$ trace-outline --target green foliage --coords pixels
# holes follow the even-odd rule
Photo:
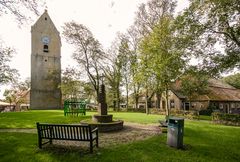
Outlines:
[[[217,112],[213,112],[212,115],[212,119],[214,122],[228,125],[240,125],[240,114],[230,114]]]
[[[214,74],[228,70],[236,67],[239,68],[240,64],[240,54],[239,56],[240,48],[240,39],[239,41],[240,33],[240,8],[239,10],[240,0],[203,0],[205,1],[197,0],[190,1],[190,2],[189,8],[185,9],[183,13],[177,17],[175,22],[179,39],[179,48],[185,48],[185,52],[186,56],[192,55],[197,56],[198,60],[202,60],[200,68],[201,67],[210,73]]]
[[[236,88],[240,89],[240,73],[236,73],[236,74],[231,75],[223,78],[223,82],[224,81],[229,84]]]
[[[79,72],[74,68],[67,67],[62,73],[61,84],[61,89],[63,97],[64,100],[68,100],[68,99],[72,101],[80,99],[82,94],[83,94],[83,91],[81,91],[82,83],[79,79]]]
[[[140,46],[140,53],[141,51],[140,60],[140,67],[139,78],[144,81],[145,86],[149,86],[149,82],[153,86],[152,90],[159,91],[168,91],[170,84],[176,80],[180,75],[184,66],[184,62],[182,58],[182,51],[175,48],[175,43],[174,34],[174,30],[172,25],[173,19],[171,16],[162,17],[158,24],[157,23],[152,33],[145,37],[144,38]]]
[[[199,113],[199,115],[204,115],[211,116],[211,115],[213,111],[212,109],[203,109],[205,110],[200,110]]]
[[[12,68],[9,65],[9,61],[10,63],[12,56],[13,58],[14,51],[15,53],[14,49],[8,48],[10,47],[5,47],[1,41],[0,42],[0,85],[7,84],[7,83],[16,81],[19,75],[17,70]]]
[[[129,58],[131,53],[129,47],[128,40],[125,35],[121,34],[119,34],[115,41],[112,44],[111,48],[108,52],[110,56],[110,65],[106,66],[104,69],[106,79],[109,86],[108,93],[108,101],[111,106],[113,106],[114,110],[120,111],[121,94],[122,95],[120,90],[121,86],[125,86],[125,88],[127,92],[127,101],[128,99],[128,89],[130,77],[130,63]]]
[[[189,101],[191,101],[199,95],[208,93],[207,92],[208,82],[209,77],[204,73],[203,73],[194,67],[188,69],[182,77],[181,75],[180,82],[181,82],[180,85],[181,93],[186,96]]]

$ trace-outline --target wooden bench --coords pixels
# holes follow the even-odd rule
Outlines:
[[[86,141],[90,142],[90,151],[92,154],[93,150],[93,147],[96,145],[97,148],[98,146],[98,128],[96,128],[92,129],[91,126],[87,125],[81,125],[61,124],[43,124],[37,123],[38,140],[38,144],[40,149],[43,147],[41,146],[48,143],[52,144],[52,140],[65,140],[82,141]],[[48,139],[50,140],[44,143],[43,144],[43,139]],[[93,143],[95,140],[96,142],[96,144],[94,146]]]

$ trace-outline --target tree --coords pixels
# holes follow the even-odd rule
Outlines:
[[[128,108],[129,104],[129,87],[131,79],[131,75],[130,77],[131,71],[131,60],[130,62],[131,52],[129,46],[129,41],[127,37],[123,35],[121,37],[118,53],[119,53],[118,59],[120,63],[121,61],[121,67],[122,81],[125,86],[126,94],[126,108]]]
[[[144,39],[150,35],[158,22],[166,15],[171,15],[176,5],[176,1],[172,0],[150,0],[152,1],[148,1],[145,5],[144,3],[140,5],[136,14],[136,18],[134,23],[136,31],[138,32],[137,36],[138,37],[134,39],[139,41],[137,43],[141,42],[141,39]],[[145,91],[146,107],[146,111],[148,114],[148,106],[152,107],[151,106],[151,99],[154,94],[155,91],[149,90],[153,87],[149,87],[150,83],[154,82],[154,80],[152,76],[151,71],[148,70],[148,66],[150,62],[148,57],[152,57],[145,53],[144,57],[140,56],[142,60],[142,62],[140,65],[142,70],[142,77],[139,77],[139,75],[134,79],[138,84],[139,86],[139,83],[144,86]],[[139,48],[140,44],[139,43],[137,48],[139,51]],[[140,74],[139,71],[138,74]]]
[[[68,99],[72,101],[77,100],[81,97],[79,96],[81,93],[80,91],[81,83],[79,79],[79,73],[75,68],[67,67],[62,73],[61,91],[62,91],[63,98],[64,100],[68,100]]]
[[[12,84],[10,89],[6,89],[4,92],[3,96],[5,96],[5,100],[11,104],[13,104],[18,108],[20,108],[16,105],[18,104],[26,102],[25,99],[26,98],[23,98],[24,93],[28,90],[30,89],[30,78],[26,78],[26,80],[22,82],[23,81],[17,81]]]
[[[138,8],[138,12],[137,10],[135,21],[134,24],[137,28],[140,35],[145,36],[152,32],[152,31],[157,23],[159,22],[159,20],[167,14],[172,14],[176,5],[176,1],[174,0],[151,0],[146,3],[142,3]]]
[[[104,68],[105,77],[107,80],[109,87],[109,98],[110,96],[112,97],[113,105],[114,110],[115,110],[119,111],[120,107],[120,102],[121,94],[120,87],[122,82],[123,76],[122,70],[123,68],[124,62],[124,58],[125,58],[122,52],[123,52],[121,48],[121,43],[122,43],[120,34],[118,34],[118,35],[114,41],[113,41],[111,46],[109,50],[108,51],[108,55],[109,61],[108,65]]]
[[[212,73],[213,75],[218,74],[224,71],[233,69],[234,67],[240,68],[240,6],[240,0],[206,0],[202,1],[198,0],[191,1],[189,6],[182,14],[177,17],[176,22],[177,27],[178,25],[179,48],[185,48],[185,53],[189,56],[197,56],[199,60],[201,57],[200,67],[205,70]]]
[[[168,92],[170,88],[171,83],[173,82],[182,74],[184,66],[184,61],[182,58],[184,52],[176,48],[176,43],[174,33],[173,19],[171,15],[167,16],[162,17],[151,33],[146,37],[142,40],[140,51],[141,49],[141,66],[142,72],[141,76],[143,76],[147,82],[145,84],[148,86],[150,82],[155,86],[155,90],[159,91],[164,90],[167,104],[166,105],[166,115],[169,116],[170,112],[168,100]]]
[[[92,33],[91,32],[88,28],[81,24],[76,24],[78,23],[71,21],[73,22],[65,23],[63,34],[69,43],[74,45],[76,49],[74,55],[73,53],[73,57],[77,62],[81,69],[83,67],[85,71],[83,71],[87,73],[88,78],[96,93],[97,99],[98,102],[99,100],[99,91],[100,79],[102,71],[102,67],[104,59],[105,59],[104,52],[102,51],[100,43],[94,38]]]
[[[223,82],[224,81],[234,87],[240,89],[240,73],[235,73],[237,74],[230,75],[226,77],[223,78]]]
[[[208,85],[208,81],[209,77],[205,72],[201,71],[195,67],[193,65],[192,67],[188,67],[190,68],[179,78],[180,84],[180,89],[182,94],[187,97],[187,98],[189,102],[189,106],[191,107],[191,101],[197,97],[198,95],[205,94],[207,93]]]
[[[9,0],[0,0],[0,16],[1,16],[5,14],[11,14],[14,16],[18,23],[23,24],[23,22],[29,19],[28,15],[24,13],[26,10],[31,12],[37,15],[39,15],[39,8],[45,4],[45,2],[41,0],[17,0],[13,1]]]
[[[26,90],[30,89],[31,85],[31,81],[29,77],[28,77],[23,81],[18,83],[17,85],[18,89],[22,91],[26,91]]]
[[[16,80],[18,76],[19,75],[17,70],[12,68],[9,66],[9,62],[10,62],[13,55],[15,51],[12,49],[8,47],[4,47],[2,42],[0,42],[0,85],[7,84],[7,83],[16,81]]]
[[[109,99],[107,100],[112,99],[113,109],[119,111],[120,107],[120,95],[121,97],[120,87],[121,77],[122,77],[118,66],[119,66],[118,60],[117,62],[115,59],[115,64],[109,65],[108,66],[104,68],[104,73],[105,73],[104,77],[106,78],[109,88],[107,89],[109,90],[108,95]]]
[[[19,0],[15,1],[7,0],[0,0],[0,16],[2,16],[6,14],[12,14],[19,24],[23,24],[23,22],[29,19],[28,15],[23,12],[27,10],[34,13],[38,15],[38,13],[39,7],[43,5],[42,2],[42,1],[31,0],[25,1],[27,0]],[[1,41],[0,43],[0,85],[8,83],[15,80],[18,75],[18,74],[17,70],[12,68],[8,65],[12,57],[15,50],[9,47],[5,47]]]
[[[130,89],[133,89],[134,103],[135,101],[135,108],[138,108],[138,101],[140,92],[141,82],[141,81],[137,79],[137,74],[139,73],[139,69],[138,52],[138,47],[140,43],[140,39],[141,40],[139,35],[140,35],[135,26],[131,26],[128,30],[126,34],[127,36],[128,44],[130,52],[128,58],[130,66],[130,85]]]

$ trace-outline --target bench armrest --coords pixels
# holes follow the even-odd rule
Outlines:
[[[98,127],[94,128],[92,131],[91,129],[91,133],[98,132]]]

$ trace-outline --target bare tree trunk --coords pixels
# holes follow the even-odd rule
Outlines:
[[[148,99],[148,88],[146,88],[146,93],[145,100],[146,114],[149,114]]]
[[[149,96],[151,97],[148,97],[148,108],[152,108],[152,102],[151,102],[153,95],[154,97],[155,92],[151,92],[153,93]]]
[[[138,106],[138,100],[139,96],[137,95],[135,95],[135,107],[137,110]]]
[[[128,103],[129,105],[129,95],[128,97],[129,93],[128,84],[126,84],[126,109],[128,109],[128,105],[129,107]]]
[[[114,91],[114,95],[113,106],[113,110],[116,111],[116,93]]]
[[[156,94],[157,99],[156,104],[156,108],[159,109],[160,109],[161,96],[162,94],[158,92]]]
[[[135,107],[137,110],[138,106],[138,101],[139,97],[137,88],[135,84],[134,85],[134,91],[135,103]]]
[[[116,93],[117,97],[117,111],[121,110],[120,109],[120,91],[118,86],[117,91],[117,95]]]
[[[167,120],[169,118],[170,114],[169,102],[168,93],[168,89],[165,90],[166,96],[166,114]]]

